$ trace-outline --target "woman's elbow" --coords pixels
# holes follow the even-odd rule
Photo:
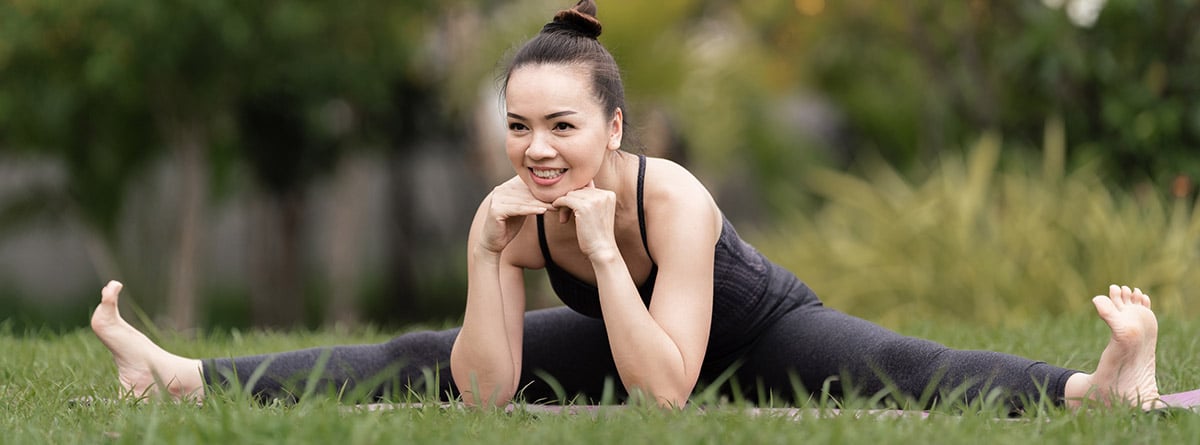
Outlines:
[[[659,407],[670,409],[680,409],[685,406],[690,397],[690,394],[682,393],[674,393],[676,394],[664,395],[656,395],[656,401]]]
[[[480,367],[465,365],[461,361],[457,362],[451,359],[451,375],[457,388],[461,395],[464,402],[469,406],[503,406],[510,402],[516,393],[515,379],[510,376],[495,372],[479,372]]]
[[[470,389],[464,389],[460,388],[463,402],[468,406],[473,407],[501,407],[505,406],[511,402],[515,394],[515,390],[509,387],[493,386],[489,387],[476,385]],[[483,395],[477,398],[476,394]]]
[[[664,384],[656,387],[651,390],[644,391],[636,387],[631,389],[631,394],[633,399],[637,399],[645,395],[650,395],[649,399],[654,400],[657,405],[664,408],[680,408],[684,407],[690,398],[692,387],[688,385],[676,384]]]

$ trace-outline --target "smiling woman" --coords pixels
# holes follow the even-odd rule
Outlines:
[[[672,407],[685,404],[698,384],[718,382],[731,371],[735,385],[719,388],[758,387],[768,400],[790,400],[795,391],[874,394],[892,391],[891,397],[918,399],[931,389],[937,397],[959,393],[969,401],[991,394],[1004,394],[1015,410],[1028,401],[1078,405],[1087,400],[1151,408],[1160,403],[1155,371],[1157,324],[1147,296],[1137,289],[1114,286],[1092,302],[1113,333],[1093,375],[996,352],[955,350],[929,341],[903,336],[824,306],[810,287],[742,241],[703,185],[679,164],[620,151],[625,115],[619,69],[596,37],[601,33],[594,3],[586,0],[560,13],[517,53],[505,77],[506,150],[516,176],[496,187],[479,206],[468,237],[468,296],[461,329],[407,334],[381,344],[341,346],[228,359],[193,360],[167,353],[123,321],[115,310],[120,284],[109,283],[91,323],[97,335],[112,350],[124,388],[135,393],[164,390],[177,397],[202,397],[208,385],[247,385],[263,397],[288,397],[290,385],[333,388],[383,396],[416,389],[423,383],[438,383],[437,392],[476,405],[502,405],[519,395],[532,402],[582,395],[587,402],[602,399],[609,381],[621,382],[621,389]],[[565,307],[526,312],[524,270],[545,269]],[[443,371],[448,364],[454,381],[423,382],[424,373]]]

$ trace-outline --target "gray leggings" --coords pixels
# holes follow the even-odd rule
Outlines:
[[[870,397],[889,389],[893,397],[932,402],[953,393],[958,400],[971,401],[998,389],[1015,410],[1029,402],[1062,403],[1066,380],[1074,371],[997,352],[956,350],[925,340],[903,336],[861,319],[822,306],[819,301],[793,308],[765,329],[753,343],[718,363],[705,362],[698,389],[713,388],[725,396],[736,394],[754,403],[788,403],[803,395],[828,390],[833,398],[853,393]],[[458,394],[449,372],[450,349],[459,329],[408,333],[378,344],[325,347],[273,354],[203,361],[203,375],[208,386],[244,387],[261,399],[295,399],[306,390],[332,391],[354,401],[401,400],[408,394],[435,394],[443,400]],[[596,403],[611,394],[607,400],[620,401],[625,397],[612,357],[602,321],[578,314],[567,308],[552,308],[526,313],[520,397],[529,402],[574,401],[578,403]]]

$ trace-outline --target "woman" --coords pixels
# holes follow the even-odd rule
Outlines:
[[[836,395],[852,390],[871,396],[891,385],[904,397],[917,398],[933,385],[939,395],[963,388],[968,400],[998,388],[1015,404],[1041,399],[1076,406],[1088,400],[1153,408],[1159,396],[1155,374],[1156,321],[1147,296],[1137,289],[1113,286],[1092,302],[1113,333],[1094,374],[1087,374],[995,352],[952,350],[932,342],[906,337],[825,307],[806,285],[740,240],[707,191],[688,171],[673,162],[620,152],[624,128],[624,95],[618,68],[607,50],[596,40],[601,30],[592,1],[561,12],[516,54],[505,75],[506,151],[517,175],[494,189],[480,205],[469,234],[468,296],[462,329],[406,334],[383,344],[311,349],[263,356],[205,360],[186,359],[164,351],[121,319],[116,309],[120,283],[110,282],[92,319],[93,330],[114,355],[123,388],[138,395],[165,389],[173,396],[202,398],[207,385],[250,384],[256,394],[279,397],[289,385],[314,383],[340,388],[377,382],[362,390],[377,394],[416,387],[425,373],[450,367],[454,382],[436,382],[440,394],[460,394],[468,404],[501,405],[519,394],[531,402],[555,399],[555,384],[569,397],[578,394],[599,400],[607,381],[618,381],[628,394],[643,394],[663,405],[682,406],[698,384],[717,382],[727,370],[742,388],[764,388],[763,393],[787,399],[799,390],[814,392],[828,386]],[[545,268],[565,307],[525,313],[523,270]],[[296,381],[316,375],[320,382]]]

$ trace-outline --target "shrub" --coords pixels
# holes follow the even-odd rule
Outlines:
[[[1193,268],[1200,256],[1200,216],[1194,202],[1147,193],[1118,191],[1102,182],[1097,168],[1085,166],[1066,174],[1062,171],[1064,147],[1060,138],[1046,144],[1040,170],[1029,160],[1001,158],[1001,142],[997,136],[985,136],[962,156],[946,153],[928,177],[920,181],[906,180],[881,161],[860,176],[823,168],[806,173],[805,185],[827,201],[819,210],[807,215],[793,210],[773,232],[762,234],[772,242],[758,242],[766,255],[794,272],[813,287],[828,305],[895,327],[914,318],[947,318],[990,325],[1021,325],[1037,315],[1090,310],[1090,296],[1106,292],[1108,283],[1136,285],[1153,296],[1157,311],[1188,311],[1189,293],[1200,281]]]

